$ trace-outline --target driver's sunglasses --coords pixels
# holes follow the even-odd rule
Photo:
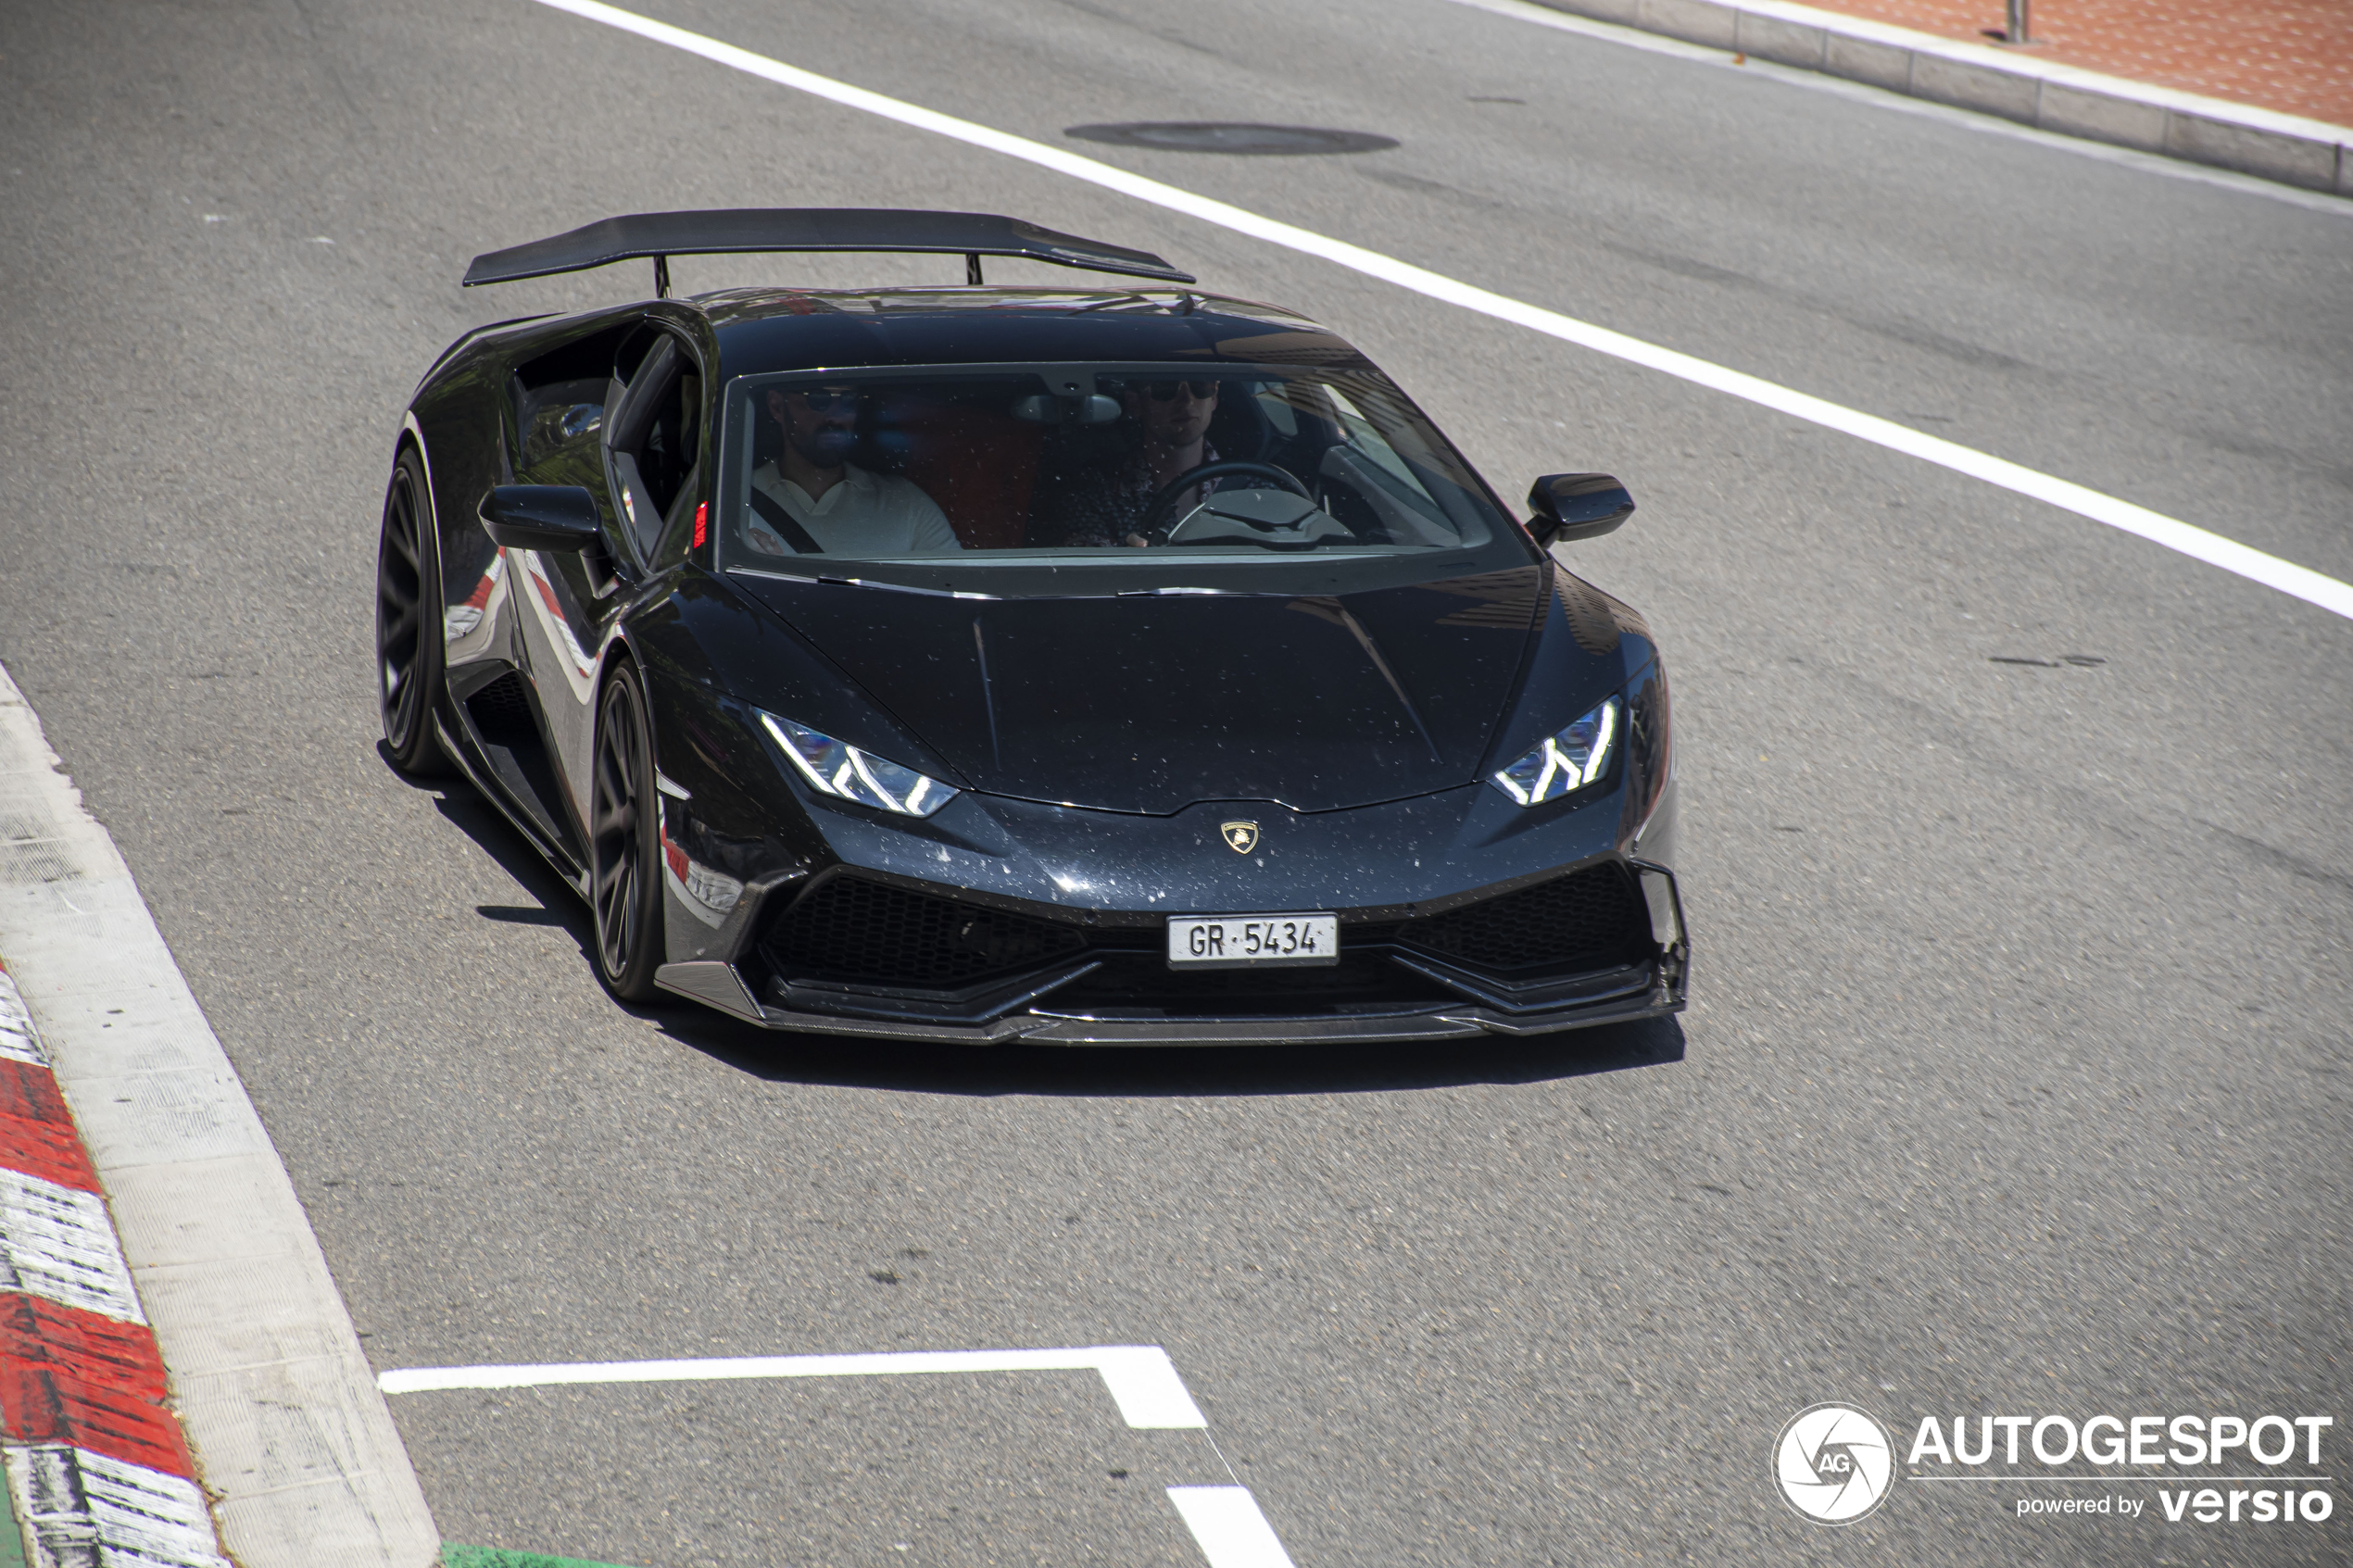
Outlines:
[[[839,406],[845,409],[853,411],[860,408],[864,400],[862,395],[856,392],[821,392],[795,393],[789,395],[808,411],[821,413],[829,411]]]
[[[1170,402],[1182,392],[1188,393],[1194,400],[1206,401],[1216,395],[1217,383],[1214,380],[1153,380],[1143,383],[1144,389],[1154,402]]]

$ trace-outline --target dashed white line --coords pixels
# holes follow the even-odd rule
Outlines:
[[[2078,514],[2353,620],[2353,585],[2133,503],[1793,389],[1479,288],[1367,249],[1270,219],[1058,148],[859,88],[718,40],[592,0],[536,0],[545,6],[648,39],[797,91],[1029,163],[1492,317],[1828,428]]]
[[[1249,1489],[1239,1486],[1171,1486],[1166,1491],[1213,1568],[1293,1568],[1293,1564]]]
[[[379,1374],[378,1386],[386,1396],[452,1390],[712,1380],[1088,1370],[1099,1374],[1129,1427],[1151,1429],[1205,1429],[1207,1424],[1164,1348],[1153,1345],[1068,1348],[923,1351],[401,1369]],[[1167,1494],[1212,1568],[1293,1568],[1293,1564],[1248,1487],[1233,1486],[1168,1486]]]

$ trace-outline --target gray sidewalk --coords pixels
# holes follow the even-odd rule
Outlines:
[[[1873,86],[1944,106],[1981,112],[2047,131],[2241,172],[2315,191],[2353,196],[2353,129],[2109,76],[1997,48],[1953,40],[1777,0],[1530,0],[1544,8]]]

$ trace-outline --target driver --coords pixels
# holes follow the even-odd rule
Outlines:
[[[831,385],[811,390],[769,389],[765,408],[785,438],[778,458],[757,468],[749,478],[755,497],[745,532],[753,547],[773,554],[821,552],[856,557],[934,554],[963,548],[942,510],[919,486],[900,476],[874,473],[849,462],[863,397],[853,385]]]
[[[1219,383],[1215,379],[1151,378],[1140,380],[1124,391],[1122,431],[1127,437],[1127,448],[1114,463],[1075,472],[1046,503],[1028,540],[1032,546],[1051,547],[1143,546],[1148,543],[1142,532],[1150,498],[1167,482],[1220,458],[1205,434],[1218,406]],[[1212,479],[1172,499],[1164,516],[1180,518],[1217,486]]]

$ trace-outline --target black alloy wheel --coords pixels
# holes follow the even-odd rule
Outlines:
[[[651,741],[642,686],[634,669],[623,663],[612,672],[600,703],[595,738],[590,809],[590,894],[594,916],[598,979],[617,999],[641,1003],[656,995],[653,975],[666,947],[661,925],[659,837],[660,803],[654,792]]]
[[[434,709],[442,684],[444,655],[437,564],[422,465],[413,447],[402,447],[388,485],[380,540],[376,605],[376,670],[380,713],[385,744],[395,764],[408,773],[433,775],[449,771],[434,728]]]

